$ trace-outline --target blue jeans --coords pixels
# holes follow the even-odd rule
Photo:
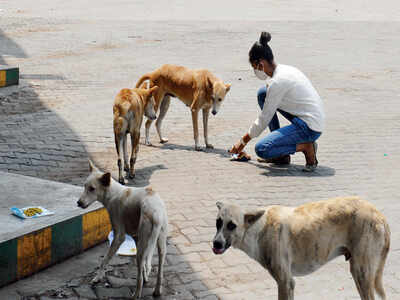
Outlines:
[[[292,123],[290,125],[280,128],[280,125],[277,113],[275,113],[269,124],[270,133],[260,140],[259,140],[255,146],[255,151],[258,156],[265,159],[279,157],[281,156],[295,153],[297,144],[313,142],[319,138],[322,133],[311,130],[304,121],[297,117],[279,109],[277,111]],[[263,109],[266,96],[266,86],[260,88],[257,95],[260,108]]]

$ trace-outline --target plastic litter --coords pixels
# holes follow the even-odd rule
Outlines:
[[[231,156],[231,160],[234,161],[246,162],[250,160],[251,160],[251,158],[248,154],[244,152],[240,152],[239,154],[232,154]]]
[[[125,241],[122,243],[117,252],[118,255],[125,256],[133,256],[137,254],[136,244],[134,240],[131,236],[126,234],[125,237]],[[111,231],[108,236],[109,244],[110,246],[112,242],[114,238],[114,236],[113,231]]]
[[[30,207],[19,208],[15,207],[11,207],[10,209],[12,213],[13,214],[18,217],[24,219],[36,218],[51,215],[55,214],[54,213],[40,206],[28,206]]]

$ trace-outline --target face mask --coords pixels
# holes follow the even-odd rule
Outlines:
[[[269,77],[264,71],[260,70],[258,70],[258,66],[255,70],[254,68],[254,72],[257,78],[261,80],[265,80],[269,78]]]
[[[269,76],[263,71],[256,69],[254,69],[254,72],[256,77],[261,80],[265,80],[268,79]]]

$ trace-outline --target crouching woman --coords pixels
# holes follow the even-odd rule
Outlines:
[[[268,126],[271,132],[257,142],[255,149],[256,154],[260,157],[259,161],[270,163],[283,164],[290,164],[290,155],[296,152],[303,152],[306,160],[304,171],[313,172],[319,163],[316,156],[317,148],[316,140],[321,136],[324,126],[325,117],[322,100],[309,80],[301,71],[294,67],[276,63],[271,49],[268,44],[271,39],[270,33],[262,32],[259,41],[254,43],[249,52],[249,61],[254,70],[256,77],[266,82],[258,92],[258,103],[262,111],[249,130],[229,152],[239,155],[250,140],[259,136]],[[281,128],[277,113],[288,119],[291,124]]]

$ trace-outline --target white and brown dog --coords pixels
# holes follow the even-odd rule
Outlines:
[[[202,150],[199,146],[198,129],[198,113],[202,109],[203,121],[203,126],[205,143],[207,148],[213,148],[208,139],[208,120],[210,109],[213,115],[217,114],[225,97],[231,86],[230,84],[226,84],[206,69],[193,70],[180,66],[166,64],[152,72],[144,75],[137,82],[136,87],[140,87],[144,81],[149,80],[151,87],[155,85],[160,89],[154,94],[155,100],[155,107],[156,113],[160,107],[160,113],[156,122],[156,127],[161,143],[165,143],[169,140],[162,136],[161,127],[162,121],[166,114],[170,104],[170,97],[177,97],[191,109],[195,146],[195,150]],[[149,129],[153,120],[150,119],[146,121],[146,144],[151,145],[149,137]]]
[[[125,239],[125,234],[129,234],[137,240],[137,255],[136,255],[138,270],[136,291],[134,295],[135,300],[141,297],[143,282],[147,282],[151,269],[152,258],[154,250],[157,244],[159,258],[158,265],[158,275],[155,289],[153,295],[160,296],[162,291],[163,267],[166,255],[167,225],[168,223],[166,209],[163,201],[155,191],[151,187],[141,188],[125,187],[112,179],[110,173],[104,173],[100,171],[89,161],[90,173],[84,184],[84,191],[77,203],[79,207],[86,208],[95,201],[102,203],[109,213],[111,223],[114,234],[114,239],[107,254],[104,258],[98,271],[95,278],[91,281],[94,283],[102,279],[105,275],[105,268],[110,259],[116,252]]]
[[[153,96],[158,90],[157,85],[148,90],[143,85],[142,88],[128,89],[126,88],[121,90],[116,96],[113,107],[113,124],[116,150],[118,155],[119,181],[122,185],[125,183],[122,171],[122,153],[124,160],[124,168],[127,173],[128,171],[129,178],[134,178],[135,174],[134,167],[137,158],[137,154],[139,149],[140,131],[141,126],[144,115],[151,120],[156,120],[156,113],[154,109],[155,104]],[[127,138],[127,134],[129,133],[131,137],[131,157],[128,165]]]
[[[390,230],[385,218],[376,208],[369,203],[357,197],[347,197],[333,199],[305,204],[298,207],[290,207],[274,205],[253,211],[245,211],[236,205],[230,204],[216,203],[219,210],[216,223],[217,232],[213,242],[213,250],[215,254],[222,254],[231,246],[240,249],[267,269],[278,284],[278,300],[293,300],[295,283],[293,277],[310,274],[335,257],[342,255],[350,262],[350,270],[362,300],[373,300],[375,291],[382,299],[386,299],[382,281],[382,275],[386,258],[390,247]]]

